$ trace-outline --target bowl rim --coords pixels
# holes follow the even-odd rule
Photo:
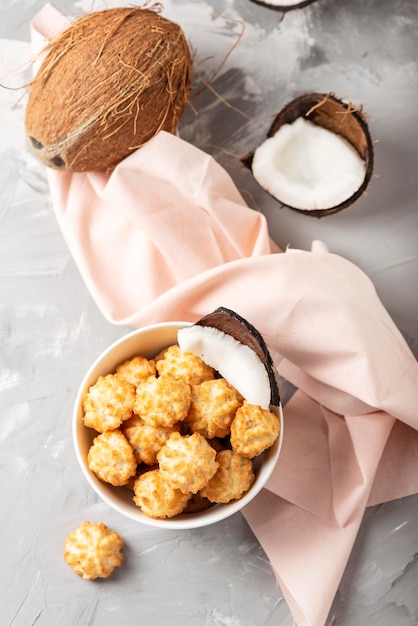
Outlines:
[[[282,405],[274,408],[280,422],[280,430],[278,438],[271,448],[262,453],[256,462],[256,478],[249,490],[243,497],[225,504],[216,504],[202,512],[190,513],[184,513],[172,518],[162,519],[157,519],[147,516],[132,502],[128,502],[127,496],[130,492],[126,489],[125,498],[114,495],[116,489],[123,489],[108,484],[100,480],[87,466],[85,454],[82,449],[82,433],[90,431],[90,437],[98,436],[97,432],[84,426],[81,418],[82,414],[81,401],[89,386],[93,384],[98,377],[112,372],[120,362],[141,353],[139,349],[129,347],[137,337],[140,343],[141,338],[153,334],[159,330],[167,330],[169,335],[172,330],[174,335],[179,329],[192,325],[193,322],[177,321],[155,323],[141,327],[127,333],[112,343],[99,354],[90,365],[83,377],[77,391],[74,402],[72,418],[72,432],[73,444],[78,463],[85,478],[97,496],[122,515],[140,524],[168,530],[183,530],[202,527],[218,522],[240,511],[253,500],[266,484],[272,473],[280,455],[283,439],[284,423]],[[117,359],[114,353],[122,350],[125,345],[130,355]],[[102,365],[114,357],[113,365],[109,368]],[[164,346],[155,350],[154,355],[171,343],[163,342]]]

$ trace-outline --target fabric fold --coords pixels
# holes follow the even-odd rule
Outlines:
[[[103,173],[70,174],[47,170],[53,204],[61,229],[67,233],[67,240],[73,256],[98,305],[111,321],[129,325],[132,313],[138,311],[175,286],[216,267],[242,258],[270,254],[279,250],[270,239],[265,217],[245,206],[231,179],[212,158],[178,138],[163,131],[147,143],[145,151],[139,150],[126,159],[106,178]],[[201,181],[195,188],[191,185],[191,195],[187,197],[183,178],[186,170],[188,179]],[[173,162],[179,164],[170,169],[161,154],[176,154]],[[213,189],[209,192],[210,183],[204,177],[213,176]],[[141,285],[140,289],[133,289],[132,276],[135,272],[135,284]],[[182,162],[183,155],[189,165],[185,169]],[[116,273],[121,280],[113,280]]]
[[[354,543],[362,518],[365,502],[350,519],[343,528],[328,521],[321,519],[305,510],[286,501],[267,490],[263,490],[258,499],[245,508],[245,517],[269,557],[275,571],[277,579],[291,611],[298,626],[323,626],[326,620]]]

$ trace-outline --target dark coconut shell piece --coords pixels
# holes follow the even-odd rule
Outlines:
[[[291,124],[301,117],[342,137],[350,143],[365,162],[366,172],[362,185],[356,190],[354,194],[341,203],[334,207],[323,209],[308,210],[298,207],[285,205],[294,210],[318,218],[338,212],[355,202],[365,191],[373,174],[374,156],[373,144],[370,134],[367,121],[360,107],[355,107],[350,103],[346,103],[339,99],[333,94],[312,93],[306,93],[287,104],[276,116],[267,134],[267,138],[272,137],[285,124]],[[253,152],[242,159],[242,163],[247,167],[252,170]]]
[[[286,12],[297,9],[301,9],[313,3],[317,0],[303,0],[292,5],[273,5],[267,1],[257,0],[249,0],[256,4],[260,5],[267,8],[275,10],[282,12]]]
[[[270,354],[266,344],[262,336],[258,330],[244,318],[235,312],[225,307],[219,307],[216,310],[200,319],[196,324],[202,326],[211,327],[223,332],[231,336],[236,340],[252,349],[261,361],[266,369],[269,380],[271,393],[270,404],[274,406],[280,406],[280,397],[275,368]]]

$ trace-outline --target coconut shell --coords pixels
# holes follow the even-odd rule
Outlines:
[[[305,8],[307,6],[314,3],[317,0],[302,0],[291,5],[285,5],[287,4],[279,5],[281,4],[275,5],[272,4],[266,0],[265,1],[261,0],[250,0],[254,3],[265,7],[271,9],[282,12],[287,12],[293,10]]]
[[[217,309],[197,321],[196,324],[202,326],[208,326],[219,330],[232,337],[236,340],[252,349],[261,361],[266,369],[270,385],[271,396],[270,401],[271,405],[276,406],[280,406],[280,395],[277,380],[278,376],[271,356],[264,340],[261,334],[251,323],[234,311],[225,307],[218,307]]]
[[[35,154],[49,167],[69,171],[110,170],[133,151],[143,145],[161,129],[175,134],[189,97],[192,73],[191,53],[184,34],[180,26],[161,16],[156,10],[131,7],[97,11],[77,20],[67,29],[50,42],[46,49],[43,62],[31,86],[26,110],[25,125],[28,142]]]
[[[285,124],[292,124],[297,118],[302,117],[319,126],[341,136],[351,144],[365,162],[366,174],[362,184],[352,196],[337,206],[328,209],[306,210],[296,207],[288,207],[294,210],[315,217],[323,217],[340,211],[355,202],[365,191],[370,181],[373,171],[374,156],[373,145],[366,118],[361,109],[336,98],[334,94],[311,93],[301,95],[286,105],[275,118],[266,136],[271,137]],[[251,169],[254,151],[241,160],[244,165]]]

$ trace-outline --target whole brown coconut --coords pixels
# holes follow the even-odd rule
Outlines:
[[[174,134],[189,98],[192,73],[192,61],[190,51],[182,29],[176,24],[161,16],[156,8],[146,9],[132,7],[97,11],[77,20],[47,46],[46,55],[30,89],[25,121],[26,132],[29,144],[37,156],[49,167],[70,171],[110,170],[133,151],[143,145],[161,129]]]

